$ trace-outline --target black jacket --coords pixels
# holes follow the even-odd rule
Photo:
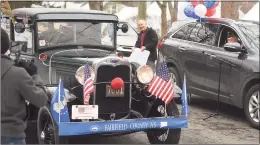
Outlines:
[[[28,74],[24,68],[14,66],[14,62],[6,56],[2,55],[1,58],[1,136],[17,138],[24,138],[26,137],[24,132],[26,128],[27,106],[25,100],[38,107],[41,107],[45,105],[47,101],[47,95],[43,87],[43,83],[42,83],[39,75],[35,75],[31,76]]]
[[[150,55],[148,59],[148,60],[153,61],[157,60],[157,52],[156,48],[157,50],[158,38],[157,33],[151,28],[147,28],[146,33],[144,37],[144,41],[143,44],[146,48],[146,50],[150,51]],[[135,47],[140,48],[141,42],[141,37],[143,32],[142,32],[138,34],[138,39],[135,44]]]

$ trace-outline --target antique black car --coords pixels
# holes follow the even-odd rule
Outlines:
[[[49,103],[44,107],[38,109],[29,103],[30,113],[29,121],[33,122],[37,121],[37,133],[38,143],[43,144],[56,144],[69,142],[68,136],[93,134],[110,135],[130,133],[141,131],[146,131],[150,143],[163,143],[174,144],[179,142],[180,138],[181,128],[187,128],[187,119],[185,115],[181,116],[174,101],[167,105],[162,101],[151,95],[145,90],[154,77],[155,72],[148,66],[130,62],[127,58],[117,51],[117,41],[116,36],[118,31],[127,32],[129,28],[127,24],[119,24],[117,16],[100,11],[84,10],[77,10],[53,8],[19,8],[12,11],[15,18],[15,23],[10,26],[10,35],[12,40],[21,42],[26,41],[21,49],[27,47],[27,51],[12,51],[12,53],[22,53],[13,59],[25,59],[28,61],[32,61],[38,66],[38,70],[46,86],[49,98]],[[84,98],[83,93],[84,73],[86,63],[89,63],[91,77],[94,84],[94,92],[90,95],[89,105],[98,106],[98,116],[91,119],[75,115],[75,107],[84,106],[83,102]],[[66,112],[70,120],[67,122],[55,121],[50,108],[52,99],[59,84],[61,79],[65,90],[65,95],[68,112]],[[124,87],[119,90],[113,90],[110,85],[115,78],[121,78],[124,83]],[[174,86],[174,97],[179,97],[182,93],[178,86]],[[78,108],[76,113],[81,114]],[[28,133],[27,138],[32,137]]]

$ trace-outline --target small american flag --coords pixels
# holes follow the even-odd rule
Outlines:
[[[162,100],[167,104],[169,104],[173,98],[174,96],[173,88],[173,84],[172,82],[170,73],[165,62],[166,61],[162,61],[155,77],[153,79],[147,90],[149,92],[153,95]]]
[[[93,81],[91,77],[90,67],[87,62],[85,66],[84,77],[84,91],[83,89],[84,97],[84,104],[86,105],[90,104],[89,103],[90,94],[94,91]]]

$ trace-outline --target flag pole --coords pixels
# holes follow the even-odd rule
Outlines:
[[[60,102],[61,90],[60,91],[61,85],[60,87],[61,83],[61,77],[59,80],[59,93],[58,97],[59,95],[58,99],[59,98],[58,102],[59,110],[59,124],[60,122],[60,113],[61,111],[60,106]]]
[[[163,116],[167,117],[167,110],[166,106],[167,108],[166,102],[164,102],[165,106],[164,114],[166,114]]]
[[[186,76],[184,72],[184,77],[185,83],[184,81],[185,85],[184,88],[185,86],[185,109],[187,109],[187,92],[186,83]],[[185,117],[187,117],[187,110],[186,111]]]

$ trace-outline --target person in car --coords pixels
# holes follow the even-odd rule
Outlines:
[[[52,22],[48,22],[47,26],[48,28],[47,30],[42,32],[42,33],[39,34],[39,41],[43,41],[45,42],[43,43],[38,42],[41,43],[38,45],[42,46],[47,45],[60,43],[59,42],[63,39],[59,38],[63,36],[66,34],[59,31],[54,27],[54,23]]]
[[[228,35],[227,39],[227,43],[237,43],[238,42],[238,38],[233,32],[229,32]]]
[[[26,120],[28,119],[27,112],[27,106],[26,101],[36,106],[36,107],[40,107],[44,106],[47,102],[47,95],[44,88],[39,75],[37,75],[37,68],[34,64],[30,63],[22,63],[18,66],[14,65],[14,61],[8,56],[7,57],[6,53],[10,47],[10,42],[8,34],[1,27],[1,144],[25,144],[25,131],[27,124]]]
[[[138,25],[139,30],[140,28],[140,33],[138,34],[138,38],[135,44],[136,49],[137,48],[139,48],[143,51],[146,50],[150,51],[150,55],[148,59],[147,65],[151,66],[155,71],[155,62],[157,59],[157,52],[156,48],[158,43],[158,36],[155,30],[152,29],[147,27],[147,24],[145,20],[139,20]]]

